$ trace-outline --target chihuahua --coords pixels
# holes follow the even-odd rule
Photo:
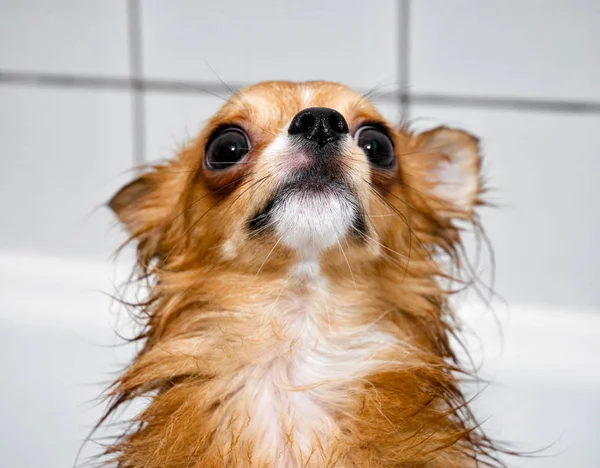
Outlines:
[[[148,299],[137,306],[143,318],[142,349],[110,389],[107,416],[123,404],[142,397],[148,401],[129,427],[106,451],[111,462],[122,468],[303,467],[447,467],[502,466],[496,446],[480,429],[461,390],[460,377],[464,372],[450,343],[461,328],[450,307],[447,281],[461,272],[461,224],[478,221],[474,208],[481,203],[479,140],[464,131],[441,127],[418,134],[386,121],[367,98],[336,82],[262,82],[235,92],[191,143],[184,147],[173,161],[151,167],[113,196],[109,205],[137,245],[138,270],[147,281]]]

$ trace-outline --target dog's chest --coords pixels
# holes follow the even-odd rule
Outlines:
[[[301,293],[295,293],[279,299],[274,304],[265,304],[265,312],[258,333],[265,346],[255,359],[244,368],[242,378],[244,386],[237,399],[244,409],[237,413],[247,415],[242,437],[251,446],[254,460],[283,468],[301,466],[322,466],[335,456],[340,437],[340,415],[352,413],[356,391],[363,385],[361,378],[377,371],[381,363],[376,357],[394,344],[394,339],[373,325],[345,327],[339,315],[346,313],[336,307],[324,284],[320,282]]]

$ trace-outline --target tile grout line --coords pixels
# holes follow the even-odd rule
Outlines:
[[[0,85],[16,85],[36,87],[81,88],[93,90],[107,90],[126,91],[138,89],[146,93],[150,92],[180,94],[207,95],[213,96],[223,91],[222,83],[213,82],[189,81],[180,81],[156,79],[138,79],[125,77],[95,76],[4,71],[0,69]],[[561,112],[591,114],[600,114],[600,101],[586,101],[516,97],[469,95],[457,95],[437,93],[410,93],[401,91],[393,93],[373,93],[373,99],[388,103],[391,98],[396,101],[406,95],[404,99],[411,104],[431,105],[496,109],[532,111]],[[231,88],[236,89],[243,87],[245,83],[233,83]]]
[[[484,108],[490,110],[509,110],[532,111],[542,111],[558,113],[600,114],[600,101],[583,101],[552,99],[511,97],[495,96],[467,95],[437,94],[439,93],[410,93],[410,104],[433,105],[452,107],[473,108]]]
[[[410,78],[410,27],[411,23],[410,10],[410,0],[400,0],[399,9],[399,29],[398,33],[399,39],[399,75],[400,91],[398,94],[400,109],[400,122],[406,122],[410,115],[410,96],[409,92]]]
[[[143,58],[141,20],[141,16],[140,11],[141,5],[139,0],[128,0],[127,5],[129,61],[129,70],[131,78],[127,87],[131,92],[131,107],[132,141],[133,161],[134,165],[138,166],[144,163],[146,159],[146,121],[145,98],[145,86],[143,78]]]

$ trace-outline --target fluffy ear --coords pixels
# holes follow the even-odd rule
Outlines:
[[[165,243],[169,229],[174,229],[175,223],[170,222],[181,192],[181,187],[185,186],[185,178],[189,176],[189,171],[172,171],[170,165],[155,165],[149,171],[123,187],[116,193],[108,203],[108,207],[113,211],[129,232],[131,239],[135,239],[138,244],[138,256],[141,263],[146,263],[154,257],[161,256],[168,247]]]
[[[122,187],[111,199],[108,203],[108,207],[115,213],[119,221],[123,223],[130,234],[135,235],[142,231],[147,223],[145,220],[145,215],[154,190],[154,182],[149,175],[144,175]]]
[[[460,130],[443,127],[439,127],[416,136],[413,142],[416,147],[408,162],[410,167],[409,176],[414,184],[429,197],[438,201],[436,208],[441,212],[453,217],[469,216],[477,202],[481,187],[480,168],[481,162],[478,139],[470,134]]]
[[[131,239],[135,239],[137,243],[138,260],[142,265],[147,266],[152,258],[159,257],[164,250],[163,241],[163,227],[168,212],[169,196],[163,196],[159,182],[160,172],[155,171],[143,175],[121,188],[108,203],[108,207],[114,212],[119,220],[126,227]]]

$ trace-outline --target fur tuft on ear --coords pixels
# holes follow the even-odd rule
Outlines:
[[[123,187],[114,195],[107,205],[116,215],[118,219],[125,227],[130,235],[130,240],[137,240],[139,261],[145,262],[161,254],[165,232],[165,224],[175,206],[179,192],[174,184],[181,182],[175,177],[165,176],[166,166],[154,166],[151,170]]]
[[[415,136],[413,143],[417,151],[411,156],[410,166],[417,169],[421,181],[415,181],[427,195],[439,201],[437,208],[440,212],[447,212],[449,216],[460,217],[469,216],[477,202],[481,188],[480,169],[481,162],[478,139],[467,132],[446,127],[439,127]]]
[[[145,202],[144,200],[150,197],[153,187],[152,180],[146,174],[122,187],[111,199],[107,205],[115,214],[120,222],[124,224],[130,234],[134,234],[139,230],[141,222],[141,211]]]

